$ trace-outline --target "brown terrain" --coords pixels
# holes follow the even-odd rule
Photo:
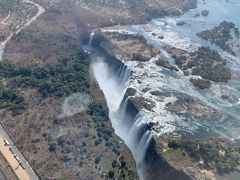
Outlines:
[[[65,94],[57,95],[50,94],[53,90],[41,91],[41,88],[46,88],[51,83],[56,83],[54,78],[49,79],[44,73],[36,80],[37,84],[32,83],[34,79],[32,75],[26,80],[23,75],[15,74],[9,76],[1,72],[1,96],[11,88],[24,103],[20,107],[4,102],[0,109],[0,115],[1,123],[7,131],[11,138],[41,179],[104,179],[108,178],[125,179],[138,179],[134,160],[128,149],[114,133],[110,121],[106,116],[108,110],[102,93],[89,72],[89,66],[83,67],[87,72],[83,75],[88,84],[85,89],[79,89],[80,93],[88,93],[92,98],[93,107],[85,107],[85,110],[67,117],[59,118],[65,98],[73,93],[78,92],[74,86],[63,87]],[[72,60],[78,56],[78,60],[87,59],[87,55],[78,49],[77,32],[83,27],[96,28],[119,24],[142,23],[155,17],[160,17],[166,15],[176,15],[184,13],[188,9],[196,7],[196,0],[174,0],[155,1],[143,0],[116,1],[112,0],[107,1],[59,0],[36,0],[32,1],[24,0],[16,0],[10,1],[0,0],[1,6],[0,17],[1,21],[0,26],[1,55],[3,51],[1,67],[13,68],[9,72],[14,71],[18,68],[22,69],[26,68],[32,71],[44,69],[48,69],[50,74],[55,67],[71,64]],[[141,39],[136,38],[131,42],[138,57],[140,51],[144,50],[144,60],[153,57],[156,53],[155,49],[142,43]],[[68,86],[68,77],[63,77],[60,81]],[[4,172],[0,176],[13,176],[10,169],[9,174],[5,175],[8,171]],[[119,54],[126,50],[119,48]],[[132,59],[134,55],[126,55]],[[126,45],[123,41],[122,47]],[[66,73],[60,73],[62,76]]]
[[[101,44],[102,47],[107,50],[108,54],[115,56],[122,60],[127,61],[147,61],[156,56],[159,54],[159,50],[158,50],[152,46],[148,45],[143,37],[135,35],[121,33],[113,32],[103,32],[104,40]]]
[[[197,0],[160,0],[162,1],[154,0],[104,0],[106,1],[98,0],[70,0],[66,1],[62,0],[59,1],[55,0],[47,0],[43,1],[39,0],[34,0],[45,7],[47,6],[50,10],[54,9],[50,7],[56,7],[58,11],[52,11],[52,16],[58,15],[58,18],[64,17],[65,18],[71,14],[74,14],[75,19],[77,19],[79,24],[91,27],[101,27],[120,24],[129,24],[142,23],[156,17],[161,17],[167,15],[178,15],[182,14],[188,10],[196,7],[197,3]],[[74,18],[71,18],[70,21],[74,21]],[[71,9],[71,11],[67,10]]]

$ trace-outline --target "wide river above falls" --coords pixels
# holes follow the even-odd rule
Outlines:
[[[166,111],[162,112],[160,109],[162,107],[158,100],[152,96],[142,95],[156,102],[157,107],[161,107],[154,114],[150,113],[145,113],[146,119],[157,121],[166,129],[162,129],[162,133],[168,133],[176,130],[185,131],[197,137],[220,136],[226,137],[232,140],[240,140],[240,96],[239,92],[240,86],[240,62],[239,55],[235,57],[220,49],[219,47],[197,37],[196,33],[216,26],[223,21],[230,21],[235,23],[236,27],[240,27],[240,1],[236,0],[199,0],[197,9],[193,9],[181,16],[161,18],[152,20],[150,23],[142,25],[135,25],[120,27],[116,29],[107,29],[110,30],[125,31],[129,33],[142,35],[146,39],[148,43],[153,45],[161,50],[161,55],[171,63],[174,63],[170,55],[161,48],[165,45],[170,45],[190,52],[195,50],[200,46],[207,46],[218,51],[224,58],[228,60],[228,65],[232,71],[232,79],[227,83],[214,83],[209,91],[200,91],[192,86],[189,82],[189,77],[184,76],[182,72],[174,72],[162,69],[160,70],[155,64],[150,61],[146,63],[132,62],[127,62],[128,67],[132,70],[135,81],[131,82],[129,86],[139,90],[144,89],[141,87],[147,87],[153,90],[167,90],[176,93],[181,93],[184,95],[189,95],[199,100],[209,106],[213,107],[223,114],[222,118],[214,121],[199,121],[192,119],[191,122],[186,122],[174,116],[169,115]],[[201,13],[204,9],[209,11],[208,16],[202,16]],[[185,24],[181,26],[176,25],[179,22],[185,22]],[[223,99],[222,96],[227,94],[229,99]],[[142,81],[140,86],[136,81]],[[195,17],[193,16],[199,13],[199,16]],[[163,35],[163,39],[157,37]],[[140,63],[142,68],[138,68]],[[157,36],[152,35],[157,33]]]
[[[236,142],[240,140],[240,64],[239,54],[235,57],[208,42],[203,40],[196,36],[196,33],[216,26],[223,21],[230,21],[240,28],[240,0],[198,0],[198,9],[193,9],[181,16],[155,19],[147,24],[141,25],[134,25],[109,28],[104,29],[107,31],[125,31],[129,33],[142,35],[147,41],[150,44],[161,50],[161,56],[171,63],[175,63],[171,56],[161,47],[168,45],[191,52],[196,50],[199,46],[207,46],[216,50],[228,61],[228,66],[232,72],[232,79],[226,83],[213,83],[210,90],[200,90],[194,87],[189,81],[189,77],[185,76],[181,70],[177,72],[164,69],[159,67],[154,63],[154,59],[147,62],[125,62],[125,64],[132,72],[131,76],[124,66],[120,66],[118,71],[113,70],[107,62],[107,58],[97,53],[92,53],[92,67],[96,78],[105,95],[110,112],[110,117],[116,132],[126,143],[131,150],[137,163],[140,177],[143,172],[141,170],[141,160],[149,139],[151,133],[147,131],[143,134],[139,143],[134,145],[133,137],[139,132],[133,128],[144,128],[145,123],[153,121],[158,123],[160,128],[159,132],[155,135],[178,132],[187,132],[193,138],[203,138],[212,136],[225,137]],[[140,93],[140,95],[155,102],[156,106],[154,112],[142,111],[139,113],[134,124],[130,127],[124,127],[124,118],[121,113],[126,111],[124,104],[124,94],[127,87],[131,87],[135,89],[139,92],[143,92],[143,89],[147,87],[153,90],[167,91],[172,93],[172,97],[166,98],[162,101],[148,93]],[[192,117],[186,121],[186,119],[172,114],[165,109],[165,104],[176,100],[175,95],[180,95],[184,97],[189,96],[208,106],[215,108],[222,114],[221,118],[212,120],[200,120]],[[202,16],[201,13],[204,9],[209,11],[208,16]],[[232,173],[230,180],[239,177],[239,174]],[[186,22],[181,26],[176,25],[178,22]],[[223,99],[222,95],[227,95],[229,99]],[[165,38],[157,38],[162,35]],[[123,78],[119,82],[119,76]],[[200,16],[194,17],[197,13]],[[158,35],[154,37],[153,33]],[[135,150],[140,148],[141,151]]]

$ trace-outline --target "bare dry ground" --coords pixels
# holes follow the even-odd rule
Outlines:
[[[13,140],[39,176],[43,179],[57,179],[61,178],[74,179],[106,179],[110,170],[116,178],[133,179],[137,179],[135,163],[129,150],[114,133],[109,119],[105,120],[101,125],[106,133],[111,134],[111,138],[107,139],[100,137],[98,123],[93,118],[89,110],[64,118],[59,118],[65,97],[57,97],[49,96],[45,97],[33,87],[18,86],[16,89],[26,101],[26,108],[18,112],[5,109],[0,109],[0,116],[1,122],[7,130]],[[30,25],[17,34],[15,34],[7,45],[3,55],[3,61],[17,67],[37,68],[36,67],[46,68],[50,66],[54,67],[61,61],[67,60],[76,55],[79,49],[76,49],[79,45],[75,38],[77,25],[76,14],[62,4],[58,4],[58,6],[50,7],[45,5],[46,11],[43,15]],[[107,110],[103,94],[99,89],[92,78],[89,89],[87,90],[99,106],[102,113],[107,114]],[[9,86],[8,79],[6,84],[1,81],[1,87],[5,88]],[[122,164],[115,163],[120,157]],[[61,12],[61,7],[65,10]]]
[[[119,24],[129,24],[142,23],[154,18],[169,15],[179,15],[190,9],[195,8],[197,4],[197,0],[141,0],[104,0],[106,1],[98,0],[70,0],[66,1],[62,0],[47,0],[43,1],[39,0],[34,0],[41,4],[45,7],[57,7],[58,11],[52,12],[53,14],[57,14],[61,16],[66,9],[65,18],[67,14],[75,13],[75,17],[79,24],[91,27],[101,27],[114,25]],[[72,21],[72,18],[69,20]],[[67,10],[71,9],[70,11]]]

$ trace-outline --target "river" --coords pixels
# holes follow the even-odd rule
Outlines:
[[[112,70],[106,62],[107,58],[94,55],[93,68],[95,76],[106,98],[110,112],[110,119],[112,120],[113,126],[116,132],[126,143],[131,150],[137,163],[140,176],[143,178],[144,174],[141,163],[148,144],[152,136],[180,132],[187,132],[193,138],[204,138],[212,136],[228,138],[233,141],[238,141],[240,138],[240,96],[239,92],[240,86],[240,65],[239,56],[235,57],[224,51],[220,48],[205,41],[196,36],[196,33],[213,27],[225,20],[234,22],[240,28],[240,14],[239,10],[240,6],[240,1],[236,0],[198,0],[198,9],[193,9],[181,16],[155,19],[147,24],[126,26],[105,29],[105,31],[124,31],[130,33],[142,35],[147,41],[150,44],[161,50],[160,56],[172,63],[175,61],[170,56],[162,47],[165,45],[170,45],[190,52],[194,51],[201,46],[207,46],[216,50],[229,62],[228,65],[232,71],[232,79],[227,83],[213,83],[210,90],[199,90],[192,85],[189,81],[189,77],[185,76],[182,71],[174,72],[156,66],[154,58],[147,62],[125,62],[131,74],[129,78],[125,78],[124,85],[119,82],[118,75],[122,76],[129,71],[119,73],[121,70],[120,66],[117,73]],[[190,96],[206,105],[214,108],[223,114],[220,119],[210,120],[199,120],[192,117],[186,121],[186,119],[173,114],[169,112],[164,108],[167,103],[176,101],[176,94],[183,96]],[[125,105],[124,95],[127,87],[131,87],[137,90],[139,96],[150,99],[157,104],[153,112],[142,110],[138,115],[131,127],[125,127],[124,122],[127,118],[125,112]],[[146,131],[136,144],[136,134],[143,130],[145,124],[151,122],[156,122],[160,125],[158,133]],[[146,87],[152,90],[158,90],[167,92],[171,92],[172,96],[162,100],[155,96],[149,93],[142,93]],[[209,10],[209,16],[201,16],[202,10]],[[187,23],[182,26],[178,26],[176,22],[183,22]],[[240,176],[233,173],[231,180]],[[227,94],[229,99],[223,99],[222,96]],[[194,17],[197,13],[201,15],[197,17]],[[154,32],[159,36],[152,36]],[[157,37],[163,35],[163,39]]]

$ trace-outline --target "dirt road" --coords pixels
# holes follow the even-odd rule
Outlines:
[[[36,8],[37,6],[38,11],[33,17],[25,21],[27,22],[23,25],[23,26],[16,30],[16,32],[10,32],[9,34],[4,41],[0,42],[0,62],[2,59],[2,55],[4,51],[6,44],[10,41],[14,34],[17,34],[32,23],[33,22],[42,14],[46,11],[45,10],[43,7],[36,3],[29,0],[21,0],[25,3],[31,4],[35,6]],[[6,21],[10,16],[11,11],[10,13],[9,11],[9,15],[1,22],[3,23],[7,22]]]
[[[35,180],[39,179],[36,175],[35,173],[28,163],[14,144],[2,126],[0,124],[0,179],[8,179],[31,180]],[[4,41],[0,42],[0,62],[2,59],[2,55],[5,48],[6,44],[10,41],[14,34],[17,34],[22,30],[28,26],[38,18],[41,14],[45,12],[44,8],[38,4],[29,0],[21,0],[25,3],[33,4],[36,8],[37,6],[38,11],[34,16],[27,20],[26,19],[26,23],[15,32],[10,32],[8,36],[6,37]],[[8,19],[11,15],[11,12],[9,12],[8,16],[3,20],[0,23],[5,24]],[[6,139],[8,143],[10,144],[6,144]]]

